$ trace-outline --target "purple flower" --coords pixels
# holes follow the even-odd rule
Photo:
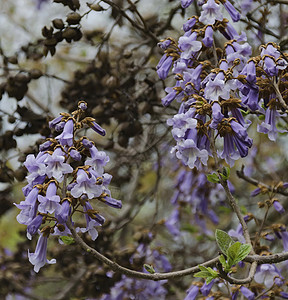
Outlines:
[[[171,153],[176,152],[176,157],[181,160],[184,164],[185,165],[192,169],[192,168],[199,165],[200,161],[205,165],[207,165],[208,155],[208,151],[205,149],[199,150],[199,149],[195,143],[195,141],[191,139],[187,139],[182,141],[178,142],[177,146],[173,147],[171,151]]]
[[[60,116],[56,117],[56,118],[49,122],[49,128],[55,128],[55,125],[62,121],[63,117],[61,114]]]
[[[243,235],[243,230],[241,225],[240,223],[237,227],[236,231],[232,229],[229,230],[228,233],[230,236],[236,238],[239,242],[244,243],[245,243],[245,239]]]
[[[65,125],[62,133],[55,138],[58,139],[59,139],[60,144],[63,146],[68,145],[70,148],[73,144],[74,130],[74,123],[72,119],[69,119],[66,123]]]
[[[97,175],[97,177],[102,175],[104,171],[104,166],[109,162],[109,158],[104,151],[99,151],[94,145],[89,149],[91,157],[92,158],[87,158],[85,162],[85,165],[91,166],[94,171],[96,171]]]
[[[214,284],[215,280],[212,280],[208,285],[205,281],[205,284],[200,288],[201,292],[204,296],[208,296],[209,292],[210,294],[211,289]]]
[[[104,223],[105,219],[105,218],[98,214],[94,212],[94,211],[90,203],[88,202],[87,201],[83,207],[85,213],[86,223],[86,228],[78,228],[82,233],[86,232],[90,235],[92,240],[94,241],[98,236],[98,233],[95,227],[97,226],[101,226]],[[93,218],[91,217],[92,215],[93,217]]]
[[[87,108],[87,103],[84,101],[80,101],[78,104],[78,108],[82,110],[83,111],[85,111]]]
[[[59,223],[64,224],[67,222],[68,218],[71,214],[71,205],[69,201],[65,199],[61,205],[61,210],[60,208],[56,214],[55,212],[55,217],[56,217]]]
[[[65,157],[63,152],[61,148],[59,147],[54,150],[54,151],[52,155],[48,155],[44,162],[47,164],[47,165],[46,171],[48,178],[55,178],[58,182],[62,182],[64,177],[64,174],[68,174],[73,172],[73,168],[67,163],[63,162],[65,161]]]
[[[40,268],[44,266],[46,263],[51,264],[57,263],[55,259],[49,260],[48,261],[46,257],[47,247],[47,240],[48,238],[42,234],[41,233],[37,243],[35,253],[30,253],[28,249],[28,256],[30,263],[34,265],[34,270],[37,274],[39,272]]]
[[[113,198],[109,196],[105,196],[105,197],[100,198],[101,201],[110,206],[115,208],[119,208],[118,209],[122,208],[122,204],[121,200],[118,200]]]
[[[192,4],[193,0],[181,0],[181,5],[183,8],[187,8],[188,7]]]
[[[241,286],[240,290],[243,295],[243,296],[249,300],[253,300],[255,298],[255,294],[247,288],[243,286]]]
[[[218,124],[221,122],[224,116],[221,111],[221,107],[219,103],[215,101],[212,106],[212,121],[210,125],[211,128],[216,129],[217,129]]]
[[[276,112],[276,107],[273,107],[272,109],[269,107],[268,107],[265,114],[265,121],[261,123],[263,124],[258,125],[257,130],[258,132],[268,134],[268,138],[272,141],[276,141],[277,136],[278,132],[285,132],[285,130],[278,130],[276,127],[276,119],[279,115],[277,111]]]
[[[180,234],[180,230],[179,209],[177,208],[175,208],[171,214],[165,222],[165,225],[170,233],[175,236],[181,235]]]
[[[25,201],[21,201],[20,204],[14,204],[17,208],[21,209],[21,212],[17,216],[16,218],[19,223],[22,224],[28,225],[36,216],[37,212],[37,199],[39,191],[38,187],[34,187],[29,193],[26,197]]]
[[[165,40],[164,40],[158,43],[157,46],[159,46],[161,49],[166,50],[167,50],[169,46],[170,46],[172,41],[170,40],[172,39],[167,39]]]
[[[189,31],[193,28],[196,23],[197,19],[194,17],[190,18],[183,24],[183,29],[185,32]]]
[[[199,287],[195,285],[193,285],[188,289],[187,294],[184,300],[195,300],[199,292]]]
[[[39,146],[39,150],[42,152],[48,150],[52,144],[52,142],[48,140],[46,141]]]
[[[182,59],[191,59],[193,55],[199,51],[202,47],[202,43],[199,41],[197,41],[197,33],[195,32],[191,33],[191,34],[188,32],[183,35],[185,36],[180,37],[178,43],[179,47],[182,51],[181,56]]]
[[[225,0],[224,5],[225,8],[231,17],[234,22],[238,22],[240,20],[241,16],[240,14],[231,3],[227,0]]]
[[[168,75],[170,69],[172,65],[173,59],[173,57],[171,56],[167,56],[165,53],[160,60],[157,66],[156,65],[157,73],[160,79],[164,80]]]
[[[213,30],[212,26],[207,26],[205,31],[205,35],[203,40],[202,41],[206,47],[212,47],[213,43]]]
[[[56,196],[57,188],[57,187],[54,181],[50,182],[46,191],[46,196],[38,195],[38,200],[40,203],[39,208],[38,206],[38,211],[42,213],[47,213],[47,212],[51,214],[55,211],[57,211],[58,212],[61,208],[60,202],[60,198],[57,194]]]
[[[94,143],[86,138],[85,137],[82,141],[82,143],[84,147],[89,149],[93,147],[94,145]]]
[[[39,179],[44,181],[46,172],[46,166],[44,162],[44,161],[48,154],[47,153],[39,152],[35,159],[34,154],[29,154],[26,158],[26,162],[25,160],[24,165],[31,174],[28,175],[27,178],[28,183],[30,183],[34,185],[36,184],[35,181],[39,180]]]
[[[280,294],[281,297],[285,299],[288,299],[288,293],[286,292],[281,291]]]
[[[80,161],[82,157],[80,153],[75,149],[70,149],[69,154],[72,159],[76,161]]]
[[[33,235],[37,232],[40,227],[42,223],[43,217],[42,215],[38,215],[28,224],[27,229],[27,237],[30,241],[31,240]]]
[[[180,141],[181,139],[185,137],[187,130],[191,129],[196,128],[197,124],[197,120],[193,118],[195,114],[192,108],[185,113],[176,114],[172,119],[168,119],[167,121],[167,125],[172,126],[173,126],[172,133],[173,136],[176,141]]]
[[[75,198],[79,198],[82,194],[87,195],[89,199],[94,199],[92,198],[99,197],[102,193],[102,186],[96,184],[96,178],[88,172],[82,169],[78,169],[77,174],[76,183],[71,190],[71,195]]]
[[[89,121],[89,125],[91,129],[92,129],[99,134],[103,136],[107,135],[106,134],[105,128],[104,130],[99,124],[98,124],[94,121],[90,122]]]
[[[285,210],[281,204],[278,200],[274,200],[273,203],[273,205],[276,210],[277,211],[282,214],[286,213],[285,212]]]
[[[205,98],[213,101],[218,100],[219,96],[220,97],[226,100],[230,98],[230,89],[229,81],[227,82],[224,81],[225,78],[223,72],[219,72],[214,79],[210,79],[206,84],[204,94]]]
[[[277,275],[277,278],[280,274],[278,270],[274,265],[267,264],[263,264],[258,267],[257,268],[256,275],[255,273],[254,280],[258,283],[263,283],[266,287],[267,288],[271,288],[274,282],[274,279]]]
[[[214,24],[216,20],[222,21],[223,20],[223,16],[220,10],[220,5],[216,4],[214,0],[209,0],[202,6],[202,10],[203,9],[199,18],[199,21],[203,23],[204,24],[209,24],[213,25]]]
[[[243,157],[247,156],[248,152],[248,148],[252,147],[252,139],[249,138],[246,129],[242,125],[237,122],[233,120],[230,122],[231,130],[224,126],[229,125],[224,118],[218,126],[219,134],[224,137],[224,149],[221,155],[220,154],[221,158],[225,158],[226,162],[231,166],[234,164],[234,160],[238,159],[239,155]],[[236,151],[235,147],[236,145],[237,151]],[[225,133],[222,133],[222,129],[223,131]]]

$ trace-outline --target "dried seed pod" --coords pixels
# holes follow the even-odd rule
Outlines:
[[[81,19],[81,15],[79,13],[73,12],[71,14],[70,12],[67,16],[66,22],[70,25],[75,25],[79,24],[79,23]]]
[[[19,72],[21,73],[16,74],[14,78],[15,81],[26,84],[27,83],[31,81],[29,80],[31,80],[29,76],[25,75],[26,74]]]
[[[62,37],[63,35],[64,40],[65,38],[67,42],[69,39],[70,43],[71,41],[77,34],[77,32],[75,28],[67,27],[63,32]]]
[[[64,27],[65,26],[63,20],[59,18],[58,18],[56,19],[55,19],[52,21],[54,28],[62,30]]]
[[[42,35],[46,38],[51,38],[53,33],[53,29],[54,31],[53,27],[46,28],[48,27],[44,26],[42,29]]]
[[[48,47],[54,46],[57,45],[57,39],[55,37],[51,37],[51,38],[44,40],[44,45]]]
[[[12,64],[17,64],[18,63],[18,59],[17,56],[13,55],[13,56],[7,58],[8,62]]]
[[[41,70],[37,69],[31,69],[29,72],[31,79],[37,79],[41,77],[42,75],[43,77],[43,74]]]

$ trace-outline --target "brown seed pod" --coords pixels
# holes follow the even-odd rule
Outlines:
[[[54,28],[62,30],[64,27],[65,26],[63,20],[59,18],[55,19],[52,21],[52,23],[54,27]]]
[[[81,15],[79,13],[73,12],[71,14],[70,12],[67,16],[66,22],[70,25],[75,25],[79,24],[79,23],[81,19]]]

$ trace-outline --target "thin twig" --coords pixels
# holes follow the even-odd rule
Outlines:
[[[200,270],[198,266],[196,266],[179,271],[170,272],[164,273],[157,273],[151,274],[140,272],[126,268],[111,260],[94,249],[84,242],[81,238],[77,233],[70,220],[68,220],[66,224],[70,230],[76,242],[82,249],[88,253],[91,253],[95,258],[109,266],[113,271],[121,273],[131,277],[157,281],[166,279],[177,278],[185,276],[194,274]],[[215,265],[218,260],[219,260],[219,256],[214,258],[201,264],[203,266],[207,267]]]
[[[242,179],[258,187],[262,187],[266,189],[271,192],[280,194],[286,196],[288,196],[288,192],[286,192],[280,188],[274,187],[272,187],[255,179],[244,174],[244,166],[242,166],[241,170],[236,171],[237,176]]]

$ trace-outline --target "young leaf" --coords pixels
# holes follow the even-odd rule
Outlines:
[[[226,260],[224,256],[224,255],[221,254],[219,258],[219,260],[221,264],[225,269],[227,265],[227,264]]]
[[[205,278],[207,284],[211,282],[213,279],[218,277],[218,272],[213,270],[211,267],[206,268],[206,267],[200,265],[198,266],[201,271],[194,274],[194,277],[198,277]]]
[[[216,173],[205,175],[207,176],[207,180],[212,183],[219,183],[220,181],[217,174]]]
[[[213,277],[207,277],[206,280],[206,284],[208,284],[214,279],[216,278]],[[217,277],[218,277],[218,276],[217,275]]]
[[[152,265],[144,264],[144,267],[149,273],[154,274],[155,272],[155,270]]]
[[[201,271],[196,273],[195,272],[194,277],[196,277],[207,278],[211,276],[210,273],[211,272],[205,271]]]
[[[230,174],[230,168],[226,167],[223,167],[222,173],[220,173],[221,176],[223,180],[227,180],[229,178]]]
[[[227,257],[227,251],[230,246],[234,243],[234,240],[225,232],[221,230],[217,229],[216,230],[215,235],[218,246],[224,255],[225,254]]]
[[[65,236],[61,236],[60,238],[63,243],[67,245],[71,245],[71,244],[75,243],[75,241],[73,237]]]
[[[251,249],[251,245],[247,244],[242,244],[240,247],[237,258],[235,263],[237,263],[241,261],[250,253]]]
[[[235,242],[228,248],[227,252],[228,264],[231,266],[237,263],[236,262],[236,261],[239,255],[240,247],[241,247],[241,243],[239,242]]]

